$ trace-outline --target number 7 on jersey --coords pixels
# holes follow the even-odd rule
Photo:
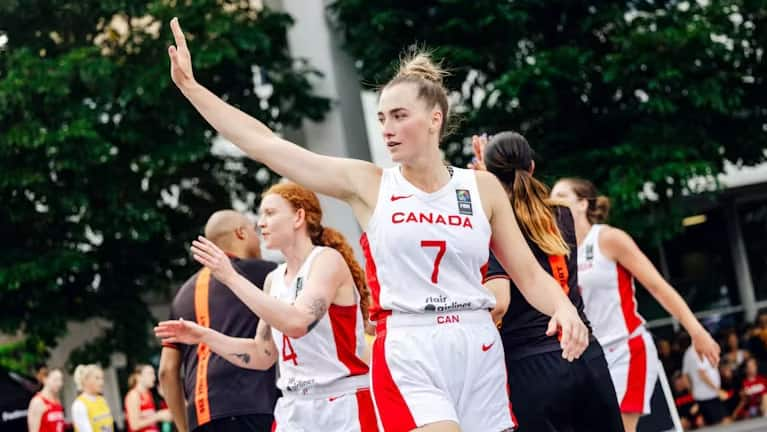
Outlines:
[[[431,277],[431,283],[438,284],[439,267],[442,259],[446,251],[446,241],[442,240],[425,240],[421,241],[421,248],[439,248],[435,258],[434,265]]]

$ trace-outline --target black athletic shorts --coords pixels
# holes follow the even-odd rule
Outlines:
[[[724,403],[718,398],[702,401],[697,401],[699,405],[701,413],[704,419],[706,425],[715,425],[720,423],[727,415]]]
[[[624,430],[617,398],[602,348],[594,339],[580,358],[571,363],[564,359],[560,350],[527,356],[520,359],[506,361],[509,381],[512,409],[519,425],[517,432],[623,432]]]
[[[195,429],[194,432],[272,432],[273,416],[264,414],[251,414],[246,415],[227,417],[215,419],[204,425]]]

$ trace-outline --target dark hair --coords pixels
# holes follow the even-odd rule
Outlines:
[[[508,193],[516,217],[524,234],[546,253],[550,255],[569,255],[570,249],[557,226],[553,208],[554,204],[549,197],[549,189],[546,185],[534,178],[531,173],[534,153],[524,136],[516,132],[506,131],[492,137],[485,151],[484,157],[486,168],[502,182]]]
[[[569,184],[574,193],[577,197],[588,201],[587,218],[591,224],[598,224],[605,223],[608,219],[610,208],[610,202],[609,198],[603,195],[599,195],[595,186],[591,181],[580,178],[571,177],[558,180]]]

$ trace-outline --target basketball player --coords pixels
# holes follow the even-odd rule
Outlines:
[[[609,199],[598,195],[596,189],[590,181],[574,178],[566,178],[558,181],[552,190],[552,197],[567,202],[573,214],[578,245],[578,277],[586,312],[595,335],[604,349],[620,405],[626,432],[634,432],[640,416],[650,412],[650,401],[658,373],[658,355],[651,336],[644,326],[644,319],[638,314],[634,282],[635,277],[672,316],[678,320],[691,336],[695,351],[714,366],[719,363],[720,347],[695,317],[680,295],[666,282],[628,234],[621,230],[604,224],[609,211]]]
[[[235,271],[225,253],[213,243],[202,237],[193,243],[192,251],[195,259],[210,270],[212,275],[224,283],[261,319],[255,339],[233,338],[188,321],[168,321],[159,324],[155,332],[164,342],[194,344],[205,343],[213,351],[236,365],[247,368],[268,369],[277,361],[280,373],[278,385],[283,394],[275,409],[276,431],[306,431],[377,432],[375,414],[370,395],[364,327],[368,295],[363,271],[355,260],[350,246],[339,232],[321,225],[322,213],[318,198],[314,193],[293,183],[282,183],[267,189],[261,204],[259,224],[266,248],[281,250],[287,262],[277,267],[267,278],[263,292]]]
[[[45,369],[38,378],[42,380],[43,388],[31,399],[28,411],[28,432],[64,432],[65,423],[64,416],[64,411],[59,398],[59,393],[63,384],[62,372],[58,369]]]
[[[88,364],[86,365],[78,365],[75,369],[73,377],[77,388],[81,393],[72,404],[72,419],[75,432],[114,432],[114,420],[108,404],[103,396],[104,376],[103,370],[98,364]]]
[[[532,307],[492,255],[484,283],[496,296],[497,304],[493,315],[498,319],[505,352],[512,406],[521,430],[541,432],[571,431],[576,432],[615,432],[623,430],[619,408],[603,351],[596,339],[591,337],[589,346],[581,358],[571,363],[562,359],[560,346],[556,337],[545,335],[549,318]],[[588,323],[577,283],[577,248],[573,218],[568,208],[549,200],[549,188],[532,176],[535,166],[532,149],[525,138],[517,132],[502,132],[493,136],[488,145],[486,136],[472,138],[476,158],[475,169],[486,169],[500,180],[508,194],[523,233],[539,264],[557,279],[585,323]]]
[[[518,228],[510,204],[498,180],[491,174],[444,166],[438,145],[448,126],[448,94],[442,83],[443,72],[422,53],[403,63],[398,74],[381,91],[378,116],[388,151],[398,166],[384,170],[366,161],[316,155],[275,135],[264,124],[225,103],[194,80],[189,51],[176,19],[171,22],[177,45],[169,48],[172,79],[187,99],[225,137],[253,158],[305,187],[348,202],[365,233],[361,240],[366,259],[366,269],[372,293],[371,318],[378,324],[371,365],[372,392],[380,424],[385,431],[506,431],[513,427],[508,400],[501,342],[488,310],[494,306],[494,296],[481,285],[483,269],[488,259],[488,244],[533,306],[552,317],[547,330],[551,334],[561,331],[562,355],[570,361],[579,356],[588,345],[588,330],[555,280],[537,264]]]
[[[159,432],[157,422],[169,421],[173,420],[168,409],[157,411],[151,389],[155,386],[156,378],[154,368],[150,365],[144,364],[140,364],[135,367],[134,371],[129,378],[129,390],[126,395],[124,401],[126,424],[127,432]]]

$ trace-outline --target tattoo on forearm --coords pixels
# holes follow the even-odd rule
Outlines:
[[[264,354],[269,357],[273,356],[272,355],[272,351],[270,349],[266,348],[264,350]]]
[[[250,354],[246,353],[232,353],[231,355],[237,358],[246,364],[249,364],[251,359]]]
[[[310,313],[314,316],[315,320],[308,326],[308,332],[312,330],[316,326],[327,311],[327,307],[326,302],[322,299],[315,299],[310,306]]]

